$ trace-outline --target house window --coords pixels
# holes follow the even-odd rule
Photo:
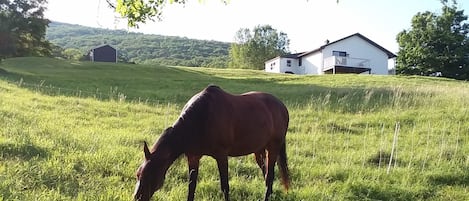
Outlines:
[[[333,51],[332,54],[334,56],[346,57],[347,55],[347,53],[343,51]]]
[[[287,66],[290,67],[291,67],[291,60],[287,60]]]
[[[299,58],[298,62],[298,66],[302,66],[302,58]]]

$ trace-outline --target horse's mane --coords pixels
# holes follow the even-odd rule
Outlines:
[[[225,93],[221,88],[215,85],[209,85],[209,86],[199,93],[195,95],[187,102],[182,111],[180,117],[183,120],[190,118],[192,121],[192,118],[202,119],[208,115],[208,111],[210,103],[211,104],[215,104],[214,99],[216,99],[220,94]],[[197,117],[192,117],[195,115]]]
[[[209,119],[209,114],[210,116],[211,111],[210,107],[212,107],[216,104],[220,103],[219,99],[225,92],[219,87],[215,85],[210,85],[199,93],[195,95],[187,102],[182,111],[178,119],[172,127],[177,127],[182,126],[193,131],[201,131],[205,130],[204,127]]]
[[[203,132],[205,129],[209,114],[210,113],[209,108],[210,105],[215,103],[217,98],[225,92],[219,87],[214,85],[210,85],[199,93],[195,95],[188,101],[184,107],[178,120],[174,124],[173,126],[167,128],[157,140],[154,144],[151,150],[152,153],[161,148],[166,149],[163,147],[159,147],[163,144],[173,146],[181,147],[180,143],[191,142],[197,138],[192,138]]]
[[[173,127],[170,127],[166,129],[165,130],[157,140],[154,144],[151,150],[151,153],[155,152],[160,144],[165,141],[168,142],[172,143],[175,140],[171,139],[175,137],[171,135],[172,133]]]

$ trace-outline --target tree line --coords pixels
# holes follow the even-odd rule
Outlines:
[[[260,70],[264,68],[264,62],[277,56],[289,53],[288,47],[289,41],[287,34],[278,31],[269,25],[258,25],[251,30],[247,28],[240,29],[236,34],[234,43],[191,39],[184,37],[154,35],[129,32],[122,30],[113,30],[87,27],[83,26],[57,22],[51,22],[47,31],[46,37],[54,46],[53,56],[76,60],[87,60],[87,52],[92,48],[104,44],[108,44],[116,48],[119,54],[118,58],[119,62],[128,62],[144,64],[152,64],[156,63],[166,65],[200,67],[236,68],[255,69]]]
[[[130,32],[123,30],[114,30],[95,28],[56,22],[51,22],[47,31],[46,38],[52,43],[63,49],[63,55],[56,55],[54,56],[78,59],[83,59],[83,57],[90,49],[103,44],[108,44],[116,48],[119,54],[119,60],[122,62],[145,63],[157,63],[167,65],[192,66],[217,67],[227,67],[228,55],[231,43],[223,42],[191,39],[183,37],[154,35]]]
[[[280,32],[268,25],[260,25],[251,30],[247,28],[241,28],[235,35],[236,40],[233,44],[214,41],[196,40],[180,37],[174,37],[131,33],[121,30],[112,30],[89,28],[76,25],[69,25],[58,23],[50,23],[43,15],[47,2],[46,0],[0,0],[0,62],[3,58],[22,56],[56,56],[71,59],[82,59],[91,48],[105,43],[115,46],[119,51],[119,60],[123,62],[150,63],[157,63],[171,65],[263,69],[263,61],[281,55],[289,53],[288,49],[289,41],[286,33]],[[411,20],[411,27],[399,33],[396,38],[399,45],[396,69],[398,74],[411,75],[436,75],[463,80],[469,80],[469,23],[463,9],[459,9],[456,0],[440,0],[442,7],[440,13],[427,11],[422,13],[417,13]],[[114,4],[112,0],[107,0],[116,10],[136,23],[144,22],[154,16],[144,14],[149,10],[128,10],[135,1],[128,1],[124,4]],[[185,3],[187,1],[183,0],[173,2]],[[133,18],[139,15],[143,18]],[[163,7],[154,7],[160,9]]]

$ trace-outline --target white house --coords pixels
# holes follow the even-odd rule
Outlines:
[[[354,34],[333,42],[326,42],[326,44],[316,49],[311,51],[281,56],[271,59],[265,62],[265,71],[279,73],[304,74],[315,74],[319,75],[324,74],[349,73],[360,73],[385,75],[392,74],[393,70],[389,68],[388,63],[394,63],[389,61],[394,59],[396,55],[359,33]]]

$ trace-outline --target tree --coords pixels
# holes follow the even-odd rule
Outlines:
[[[442,13],[438,14],[430,12],[418,13],[412,18],[412,25],[410,29],[400,32],[397,37],[399,45],[399,49],[397,61],[397,70],[399,74],[416,75],[429,75],[437,73],[445,77],[465,80],[469,79],[469,41],[468,37],[469,29],[469,25],[467,21],[467,16],[464,15],[463,10],[458,10],[456,1],[453,0],[451,6],[447,0],[442,0]]]
[[[264,62],[279,55],[285,54],[289,52],[289,40],[287,34],[280,32],[268,25],[259,26],[259,25],[254,28],[252,32],[249,29],[245,28],[240,29],[236,34],[235,39],[235,43],[232,44],[229,55],[230,59],[229,67],[235,68],[264,69]]]
[[[112,0],[106,0],[109,6],[113,8],[118,13],[123,17],[127,18],[129,27],[138,27],[138,23],[143,23],[154,18],[161,19],[162,11],[164,6],[168,3],[178,3],[185,4],[187,0],[117,0],[114,4]]]
[[[83,57],[83,53],[79,50],[74,48],[69,48],[65,49],[62,53],[62,54],[65,59],[77,61],[81,59]]]
[[[51,47],[49,42],[45,39],[46,29],[49,22],[48,20],[44,18],[43,13],[45,9],[46,0],[0,0],[0,59],[15,56],[45,56],[51,54]]]

